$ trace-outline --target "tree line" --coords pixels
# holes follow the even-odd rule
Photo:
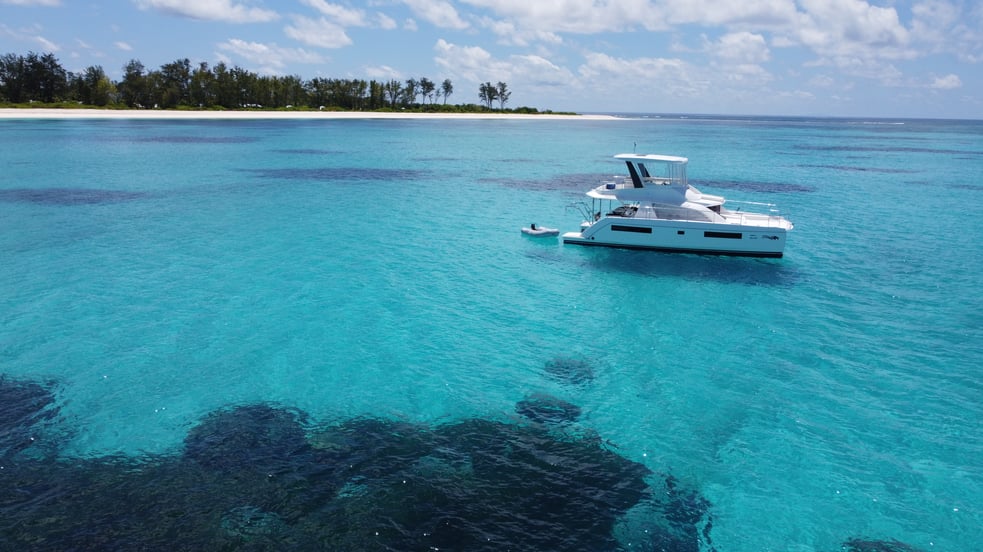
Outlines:
[[[222,61],[210,67],[205,61],[194,65],[186,57],[150,70],[135,58],[124,65],[122,78],[117,82],[109,78],[101,66],[91,66],[78,73],[66,71],[52,53],[26,55],[6,54],[0,57],[0,102],[12,104],[67,102],[100,107],[230,109],[255,108],[272,109],[287,108],[331,109],[357,111],[391,110],[458,111],[494,110],[496,101],[500,110],[504,110],[511,94],[506,83],[481,83],[478,95],[481,105],[470,103],[449,106],[446,101],[456,91],[450,79],[437,83],[427,78],[382,81],[354,79],[316,78],[305,80],[298,76],[276,76],[260,75],[237,66],[230,67]],[[535,108],[522,107],[513,111],[538,112]]]

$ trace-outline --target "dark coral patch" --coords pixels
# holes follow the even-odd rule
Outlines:
[[[249,469],[263,471],[274,471],[288,465],[292,456],[305,454],[309,452],[305,431],[301,423],[306,421],[306,415],[299,412],[260,404],[244,406],[212,413],[190,431],[185,440],[185,456],[205,467],[220,470]]]
[[[28,381],[17,381],[0,374],[0,458],[13,455],[35,444],[40,426],[49,421],[57,415],[58,410],[54,405],[55,400],[50,386]]]
[[[76,459],[72,461],[26,460],[6,467],[0,487],[0,532],[12,549],[49,550],[85,549],[128,550],[410,550],[443,549],[488,551],[505,549],[594,551],[620,549],[613,530],[618,518],[648,496],[648,469],[602,448],[597,439],[578,439],[537,424],[518,425],[475,419],[433,428],[402,422],[358,418],[311,431],[310,444],[304,438],[304,415],[263,404],[221,410],[205,417],[186,437],[184,455],[135,458]]]
[[[863,152],[886,153],[903,153],[908,154],[917,153],[921,153],[937,155],[964,155],[983,156],[983,150],[959,150],[917,147],[885,146],[869,146],[847,145],[826,146],[808,145],[797,145],[796,149],[812,151],[846,152],[850,153]]]
[[[548,376],[562,383],[567,383],[577,385],[588,383],[594,379],[594,372],[593,368],[589,362],[582,359],[567,357],[558,357],[546,362],[544,370]]]
[[[311,442],[325,465],[339,467],[347,478],[353,476],[375,478],[384,476],[411,464],[430,451],[433,445],[430,434],[424,427],[402,422],[392,422],[371,418],[356,418],[335,426],[324,428],[312,434]]]
[[[282,149],[272,150],[276,153],[306,155],[332,155],[342,153],[337,150],[310,148],[290,148],[288,149]]]
[[[419,170],[404,169],[364,168],[338,167],[325,167],[321,168],[288,168],[246,169],[257,177],[273,179],[298,180],[345,181],[351,182],[378,181],[399,181],[418,180],[424,177],[428,172]]]
[[[253,506],[239,506],[228,511],[222,517],[221,526],[228,536],[246,541],[252,541],[276,535],[282,532],[285,526],[279,515]]]
[[[170,135],[166,136],[149,136],[135,139],[136,142],[151,143],[190,144],[237,144],[255,142],[258,138],[248,137],[212,137],[196,135]]]
[[[694,180],[690,179],[690,184],[704,191],[711,190],[715,188],[730,189],[738,190],[757,193],[807,193],[815,191],[813,187],[799,184],[784,182],[780,183],[768,182],[738,181],[728,181],[720,180],[706,181]]]
[[[916,174],[923,171],[901,168],[883,168],[864,166],[820,164],[804,164],[800,167],[809,168],[829,169],[833,170],[855,172],[867,172],[887,174]]]
[[[666,519],[669,523],[670,532],[675,540],[683,542],[698,543],[702,540],[710,545],[710,531],[712,527],[712,520],[709,516],[710,502],[696,490],[682,486],[672,475],[665,477],[664,511]],[[706,520],[702,532],[699,530],[700,522]]]
[[[549,191],[565,191],[581,193],[599,185],[602,180],[611,176],[596,174],[562,174],[546,178],[530,179],[495,177],[480,177],[477,182],[498,185],[506,188],[526,190]]]
[[[145,193],[114,190],[107,190],[87,188],[15,188],[11,189],[0,190],[0,201],[14,203],[28,203],[44,205],[68,206],[77,205],[110,204],[131,201],[146,197]]]
[[[895,540],[881,540],[861,538],[852,538],[843,543],[842,549],[846,552],[920,552],[915,548],[902,542]]]
[[[612,550],[618,547],[611,531],[617,518],[647,495],[646,468],[599,447],[595,441],[561,438],[536,425],[525,427],[474,419],[440,428],[436,434],[447,443],[440,448],[469,459],[470,473],[457,470],[442,488],[447,490],[448,508],[433,516],[435,536],[445,533],[440,543],[452,548],[457,540],[459,549],[478,550],[524,549],[533,550]]]
[[[515,412],[530,420],[539,423],[562,423],[575,421],[580,417],[581,411],[580,407],[558,398],[549,395],[536,393],[516,403]]]
[[[623,539],[636,544],[639,550],[654,551],[695,552],[716,550],[713,545],[711,537],[713,521],[710,502],[695,489],[685,485],[670,474],[662,478],[662,486],[652,490],[651,498],[642,502],[635,516],[637,522],[622,527],[621,535]]]

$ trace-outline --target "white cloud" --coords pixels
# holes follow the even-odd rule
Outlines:
[[[483,17],[479,19],[480,25],[492,31],[495,35],[499,37],[499,43],[507,45],[526,46],[533,42],[553,44],[558,44],[562,43],[562,38],[553,32],[547,30],[533,29],[523,26],[518,28],[513,21],[495,19],[487,17]]]
[[[950,5],[941,0],[926,0],[933,8],[915,6],[912,10],[913,18],[910,29],[903,25],[895,8],[871,5],[867,0],[800,0],[801,11],[796,17],[796,24],[783,30],[776,29],[770,45],[783,48],[805,47],[818,57],[805,63],[803,67],[832,67],[842,75],[874,80],[887,87],[920,86],[914,82],[905,78],[897,63],[906,62],[928,55],[934,47],[923,47],[927,43],[945,43],[938,31],[922,32],[930,27],[926,21],[931,20],[942,26],[954,18]]]
[[[770,53],[763,35],[743,31],[727,34],[721,37],[715,42],[706,41],[705,49],[714,56],[722,60],[730,62],[755,63],[761,63],[770,60]]]
[[[379,12],[376,15],[378,27],[385,30],[389,30],[396,29],[398,25],[396,21],[390,17],[383,13]]]
[[[563,44],[562,34],[622,33],[641,30],[659,32],[677,29],[682,25],[703,27],[724,34],[716,40],[704,40],[703,47],[674,41],[674,51],[687,52],[704,51],[719,61],[735,65],[734,70],[745,76],[755,73],[762,77],[767,74],[762,67],[751,67],[772,60],[769,46],[782,48],[803,47],[817,55],[819,63],[837,67],[844,72],[876,78],[888,83],[896,83],[900,78],[891,64],[884,66],[884,60],[911,60],[923,54],[914,46],[912,32],[902,24],[897,11],[889,1],[885,6],[873,5],[871,0],[676,0],[556,0],[548,2],[535,2],[528,0],[460,0],[465,4],[484,10],[488,13],[476,18],[484,28],[491,29],[503,44],[522,46],[538,43]],[[951,5],[945,0],[920,0],[934,8],[913,8],[913,15],[933,13],[938,20],[951,21]],[[983,59],[983,47],[965,49],[976,54],[964,54],[963,59]],[[639,45],[645,37],[639,36]]]
[[[510,22],[517,27],[543,32],[587,34],[633,30],[664,31],[672,29],[673,25],[691,24],[703,26],[723,26],[737,30],[769,29],[790,27],[795,23],[797,12],[795,0],[744,0],[740,2],[728,0],[622,0],[615,2],[604,0],[555,0],[548,2],[537,2],[529,0],[461,0],[467,4],[486,9],[498,17]]]
[[[920,41],[936,45],[941,45],[948,39],[952,30],[960,25],[961,15],[959,8],[948,2],[936,0],[917,3],[912,6],[912,33]]]
[[[330,18],[340,25],[345,26],[367,26],[365,13],[361,10],[347,8],[336,4],[332,4],[322,0],[301,0],[302,3],[315,9],[324,15]]]
[[[925,45],[924,49],[934,53],[954,53],[960,60],[975,63],[983,61],[983,6],[977,5],[975,9],[964,12],[961,5],[942,0],[928,0],[914,4],[911,9],[912,17],[911,31],[913,39],[920,45]]]
[[[744,0],[737,2],[730,0],[666,0],[661,7],[667,14],[668,21],[674,24],[695,24],[703,26],[721,26],[751,30],[782,29],[795,25],[797,18],[797,9],[794,0]]]
[[[956,74],[949,74],[941,77],[935,77],[930,87],[934,89],[949,90],[959,88],[962,86],[962,81]]]
[[[42,36],[37,35],[33,37],[32,36],[32,40],[41,46],[41,49],[46,52],[56,52],[62,50],[58,45]]]
[[[805,100],[810,101],[815,99],[815,95],[810,92],[801,90],[794,90],[785,92],[787,91],[778,92],[776,96],[783,98],[789,98],[797,100]]]
[[[548,2],[528,0],[461,0],[467,4],[486,9],[509,24],[529,35],[564,33],[587,34],[618,31],[639,27],[649,30],[659,30],[667,28],[662,15],[665,10],[655,6],[648,0],[622,0],[618,2],[610,2],[595,0],[553,0]]]
[[[548,2],[536,2],[528,0],[461,0],[466,4],[486,10],[493,15],[480,17],[483,26],[492,30],[507,43],[521,45],[544,39],[559,43],[558,35],[565,33],[591,34],[637,30],[668,31],[683,25],[717,28],[732,34],[743,32],[760,36],[766,31],[775,35],[776,46],[804,45],[824,56],[830,56],[868,52],[872,57],[911,58],[908,30],[900,23],[896,9],[870,5],[866,0],[800,0],[762,0],[624,0],[617,2],[602,0],[556,0]]]
[[[709,88],[709,83],[700,77],[697,68],[679,58],[638,58],[628,59],[618,58],[602,53],[588,53],[585,57],[585,62],[577,71],[586,80],[606,86],[613,82],[648,82],[659,83],[658,92],[668,95],[682,97],[699,95]],[[640,87],[640,93],[647,87]],[[622,92],[625,88],[619,88]]]
[[[60,0],[0,0],[0,4],[20,6],[45,6],[47,7],[60,6],[61,4]]]
[[[534,86],[566,86],[574,84],[575,79],[573,74],[567,69],[556,65],[547,59],[537,55],[518,55],[508,58],[512,69],[510,78],[520,84],[528,83]]]
[[[840,56],[832,60],[825,59],[806,64],[807,67],[826,67],[831,66],[848,75],[879,81],[881,85],[892,87],[904,85],[903,74],[893,63],[886,63],[882,60],[856,56]]]
[[[52,53],[60,51],[61,47],[46,38],[40,34],[42,29],[40,26],[36,25],[24,28],[16,29],[11,28],[0,22],[0,37],[8,37],[16,41],[36,44],[42,52],[47,52]]]
[[[201,20],[207,20],[237,23],[268,22],[278,19],[279,15],[274,11],[251,7],[238,3],[233,3],[229,0],[134,0],[141,9],[151,9],[167,14]]]
[[[853,58],[873,59],[909,59],[918,54],[909,47],[910,33],[900,22],[898,15],[894,8],[872,6],[863,0],[800,0],[805,11],[800,15],[796,28],[789,31],[789,35],[821,56],[835,61],[844,60],[848,66]]]
[[[715,45],[737,44],[741,46],[741,53],[704,66],[695,65],[681,58],[651,57],[620,58],[601,52],[588,52],[575,72],[542,55],[511,55],[501,59],[483,47],[457,45],[443,39],[437,41],[435,61],[454,81],[466,81],[459,89],[466,90],[473,83],[504,81],[517,93],[549,98],[553,101],[579,101],[585,97],[617,97],[619,105],[651,105],[654,101],[665,108],[695,104],[719,107],[729,101],[735,109],[747,108],[752,103],[767,105],[767,98],[774,98],[776,93],[767,88],[775,77],[755,61],[765,60],[767,49],[759,37],[732,32],[733,36],[717,41]],[[611,84],[626,82],[659,83],[655,86],[612,88]],[[522,103],[522,99],[514,97],[516,103]]]
[[[133,50],[132,46],[125,42],[121,41],[118,41],[113,44],[115,45],[117,49],[124,51],[131,51]]]
[[[710,41],[704,36],[704,50],[715,58],[710,65],[714,75],[714,79],[735,88],[749,89],[763,86],[775,78],[759,64],[770,60],[770,52],[762,35],[742,31],[724,35],[714,42]]]
[[[496,59],[485,49],[475,46],[459,46],[448,42],[439,38],[434,48],[437,53],[434,61],[450,75],[472,83],[504,81],[514,90],[536,87],[569,86],[576,81],[575,76],[567,69],[556,65],[542,56],[534,55],[513,55],[505,59]]]
[[[293,24],[285,27],[284,32],[289,37],[309,45],[324,48],[340,48],[352,44],[352,40],[347,35],[344,28],[322,17],[316,20],[301,16],[293,16]]]
[[[420,18],[440,28],[461,29],[469,28],[469,24],[461,18],[457,11],[450,2],[443,0],[400,0],[406,5]]]
[[[831,88],[835,86],[836,82],[834,78],[828,75],[823,74],[812,77],[808,82],[808,84],[815,87],[827,88]]]
[[[372,79],[382,79],[389,80],[393,79],[402,80],[402,74],[391,67],[386,65],[381,66],[367,67],[363,70],[367,76]]]
[[[493,67],[495,62],[489,52],[480,47],[474,46],[458,46],[439,38],[434,48],[438,53],[435,62],[452,74],[460,76],[472,82],[481,82],[495,78],[490,76],[489,73],[499,73],[506,69],[499,64],[498,68]]]
[[[323,16],[315,19],[299,15],[292,15],[293,24],[284,27],[285,34],[290,37],[309,45],[325,48],[338,48],[354,44],[346,32],[346,27],[375,27],[388,30],[398,27],[394,20],[380,11],[370,16],[364,10],[354,9],[320,0],[301,0],[302,3],[318,11]]]
[[[719,67],[721,77],[730,84],[744,87],[753,86],[760,86],[767,82],[773,80],[773,76],[765,69],[761,66],[756,64],[741,63]]]
[[[218,45],[220,51],[230,53],[240,57],[259,67],[259,72],[263,73],[276,74],[282,73],[284,68],[290,63],[302,63],[311,64],[324,62],[324,58],[317,54],[301,49],[280,47],[275,44],[266,44],[254,42],[249,42],[238,39],[231,39]],[[228,57],[219,54],[220,60],[232,63]]]

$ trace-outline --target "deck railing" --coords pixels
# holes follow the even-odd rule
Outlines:
[[[737,201],[731,200],[726,202],[726,207],[719,215],[728,223],[749,224],[755,226],[792,229],[792,225],[786,214],[779,212],[774,204],[749,201]],[[720,219],[711,220],[710,217],[699,219],[700,212],[679,207],[657,206],[650,208],[643,207],[637,203],[631,204],[626,203],[622,205],[631,205],[635,208],[624,213],[613,215],[628,218],[640,218],[715,223],[721,223]],[[605,181],[595,189],[600,190],[617,190],[633,188],[631,180],[624,177],[617,176]],[[574,205],[587,222],[595,222],[597,212],[606,216],[614,214],[609,210],[597,211],[597,204],[592,207],[583,202]],[[766,207],[767,212],[743,211],[745,204],[756,208]]]
[[[749,221],[754,221],[755,225],[771,227],[786,228],[791,228],[791,224],[788,218],[787,214],[780,212],[774,204],[769,203],[746,201],[735,201],[731,200],[727,202],[728,207],[737,205],[737,209],[731,209],[726,213],[727,217],[740,215],[740,224],[745,224]],[[751,205],[756,207],[754,208],[766,207],[768,212],[746,212],[742,210],[742,205]]]
[[[657,206],[649,208],[644,207],[630,210],[621,214],[606,213],[610,216],[621,216],[628,218],[664,220],[672,220],[709,223],[725,223],[781,228],[790,228],[790,223],[781,214],[775,213],[746,212],[739,210],[725,210],[719,214],[723,221],[707,213],[691,209],[676,207]]]

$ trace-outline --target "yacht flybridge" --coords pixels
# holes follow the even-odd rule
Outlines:
[[[782,257],[787,234],[793,227],[792,223],[772,209],[771,204],[731,202],[727,205],[741,204],[734,209],[724,207],[725,197],[702,193],[688,184],[686,173],[688,158],[663,155],[618,154],[614,157],[627,165],[628,174],[603,183],[587,192],[590,201],[580,205],[585,218],[578,232],[568,232],[562,235],[563,243],[570,244],[711,254],[769,257]],[[744,204],[769,208],[765,213],[744,211]]]

